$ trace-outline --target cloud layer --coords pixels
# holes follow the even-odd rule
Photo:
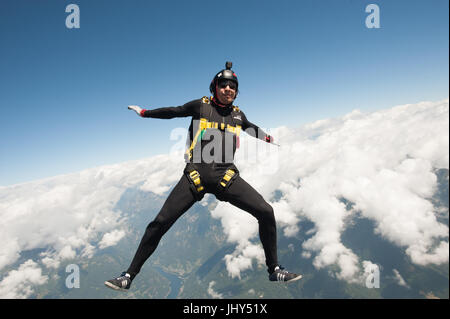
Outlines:
[[[405,105],[367,114],[355,111],[341,118],[323,120],[295,129],[283,127],[270,130],[282,147],[272,146],[244,135],[236,159],[243,178],[255,187],[274,208],[278,226],[286,236],[295,236],[300,232],[299,221],[310,220],[315,226],[310,232],[311,237],[295,250],[305,258],[312,258],[313,265],[318,268],[337,265],[339,269],[335,276],[350,281],[361,281],[360,277],[364,272],[364,261],[341,242],[341,234],[355,217],[365,217],[375,222],[375,232],[405,250],[412,262],[421,265],[448,262],[448,228],[435,217],[443,211],[434,207],[430,200],[437,187],[435,169],[449,167],[449,105],[448,100]],[[115,245],[126,233],[123,213],[114,207],[127,187],[136,187],[162,195],[180,178],[184,165],[181,152],[177,152],[148,159],[95,168],[76,173],[23,184],[0,188],[0,241],[0,270],[18,261],[22,251],[38,248],[46,249],[40,255],[41,259],[27,262],[0,278],[0,297],[11,296],[5,293],[10,282],[43,283],[45,278],[39,273],[40,267],[57,268],[62,260],[79,256],[90,257],[99,249]],[[220,219],[228,241],[236,244],[235,252],[224,257],[229,275],[239,277],[243,271],[252,267],[253,260],[264,265],[264,255],[258,240],[257,222],[253,217],[222,201],[211,211],[212,217]],[[14,296],[29,296],[31,292],[25,289],[13,292]],[[351,202],[351,210],[345,204]]]
[[[273,146],[259,151],[260,164],[266,163],[276,168],[273,173],[265,174],[249,157],[237,160],[244,177],[260,191],[267,200],[277,190],[281,190],[283,197],[273,204],[278,222],[284,229],[286,235],[294,235],[297,231],[293,225],[295,221],[304,219],[314,222],[314,235],[302,245],[304,256],[315,255],[313,263],[317,268],[335,264],[340,267],[340,272],[335,275],[352,282],[363,268],[360,260],[351,250],[342,244],[340,236],[352,219],[357,215],[373,220],[376,225],[375,232],[404,249],[413,262],[420,265],[448,262],[448,227],[437,220],[438,212],[430,200],[437,188],[437,180],[434,169],[449,167],[449,105],[448,100],[399,106],[365,115],[357,110],[341,118],[321,120],[296,130],[281,127],[273,132],[283,146],[278,149]],[[347,209],[345,202],[353,204],[351,211]]]
[[[96,251],[116,244],[128,231],[123,213],[115,208],[118,201],[125,190],[130,187],[139,187],[141,190],[164,194],[181,175],[183,164],[171,154],[148,159],[89,169],[78,173],[59,176],[43,180],[6,187],[0,187],[0,239],[3,243],[0,249],[0,270],[17,262],[23,250],[44,249],[40,254],[41,260],[34,260],[36,267],[58,268],[62,260],[78,257],[91,257]],[[7,285],[7,276],[0,283]],[[0,297],[8,296],[0,293]]]

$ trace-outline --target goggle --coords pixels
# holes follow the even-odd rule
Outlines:
[[[228,80],[221,80],[223,81],[219,81],[218,86],[220,88],[226,88],[228,85],[230,89],[235,90],[237,89],[237,85],[234,81]]]

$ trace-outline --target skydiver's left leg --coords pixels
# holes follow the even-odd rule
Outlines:
[[[266,263],[269,273],[273,272],[273,269],[278,265],[277,250],[277,243],[276,222],[273,209],[255,189],[239,176],[238,176],[225,191],[216,195],[218,199],[229,202],[231,204],[251,214],[258,220],[259,226],[259,236],[265,253]]]
[[[301,279],[302,276],[288,271],[278,264],[277,249],[277,241],[276,222],[273,209],[256,190],[238,175],[232,182],[223,192],[219,192],[216,195],[219,200],[224,200],[241,209],[253,215],[258,220],[259,226],[259,235],[265,254],[269,275],[269,280],[273,281],[292,282]]]

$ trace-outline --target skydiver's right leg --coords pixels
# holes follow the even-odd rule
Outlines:
[[[151,223],[147,227],[132,261],[127,271],[131,276],[131,280],[137,275],[145,262],[155,250],[159,242],[162,237],[176,221],[180,217],[196,202],[196,200],[190,188],[190,183],[185,175],[183,175],[168,197],[159,213]]]

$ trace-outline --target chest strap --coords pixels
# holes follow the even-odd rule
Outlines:
[[[239,135],[241,131],[241,126],[239,125],[233,126],[229,124],[214,122],[209,122],[207,119],[204,118],[200,119],[200,130],[213,129],[218,129],[222,131],[226,130],[230,132],[239,136]]]
[[[201,118],[199,122],[199,127],[197,130],[196,134],[193,139],[189,148],[187,149],[185,154],[189,160],[192,158],[192,153],[197,143],[197,142],[201,140],[204,134],[207,129],[218,129],[222,131],[228,131],[234,134],[239,137],[241,130],[241,126],[239,125],[233,126],[228,124],[215,122],[209,122],[206,118]]]

